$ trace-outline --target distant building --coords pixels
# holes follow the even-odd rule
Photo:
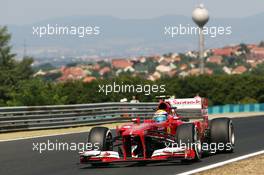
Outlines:
[[[127,72],[134,72],[136,70],[131,66],[129,66],[125,68],[124,71]]]
[[[232,70],[226,66],[225,67],[224,65],[223,70],[226,74],[231,74],[232,72]]]
[[[174,61],[170,58],[166,57],[161,57],[159,61],[158,61],[160,65],[168,66],[171,62],[172,62]]]
[[[157,72],[155,72],[151,75],[149,75],[147,79],[153,81],[157,80],[161,78],[161,74],[160,73],[156,71]]]
[[[247,68],[244,66],[239,66],[235,68],[234,68],[232,72],[232,74],[241,74],[247,71]]]
[[[189,75],[199,75],[200,73],[200,69],[198,68],[193,68],[195,69],[190,69],[189,71]]]
[[[217,64],[221,64],[223,60],[223,57],[222,56],[214,55],[212,57],[211,55],[208,59],[207,57],[207,62]]]
[[[115,73],[116,76],[120,76],[118,75],[124,71],[122,69],[118,69]]]
[[[181,61],[181,57],[179,56],[173,56],[172,59],[174,62],[180,62]]]
[[[144,57],[140,57],[139,60],[141,63],[145,63],[146,62],[146,58]]]
[[[151,59],[156,62],[160,62],[159,61],[161,57],[162,56],[157,55],[153,55],[152,57],[151,55]]]
[[[190,57],[194,58],[198,57],[198,53],[193,51],[188,51],[190,52],[186,52],[185,55]]]
[[[116,59],[112,60],[112,67],[115,69],[124,69],[128,67],[133,66],[133,64],[130,60],[124,59]]]
[[[164,73],[172,71],[172,68],[169,66],[160,65],[156,67],[156,70],[162,73]]]
[[[180,67],[181,72],[182,71],[188,69],[188,65],[186,64],[181,64]]]
[[[57,80],[61,81],[76,80],[78,80],[84,78],[86,75],[85,71],[82,68],[78,67],[62,67],[61,70],[62,76]]]
[[[220,48],[212,49],[212,51],[213,55],[224,56],[231,56],[237,52],[239,48],[237,47],[228,47],[224,48]]]
[[[96,63],[96,64],[93,65],[91,69],[94,71],[99,71],[100,69],[100,65]]]
[[[176,69],[174,69],[171,71],[166,73],[166,75],[169,75],[167,76],[172,77],[176,75],[177,73]]]
[[[192,69],[189,70],[189,75],[200,75],[200,68],[194,68]],[[212,75],[213,74],[213,70],[209,68],[205,68],[205,73],[209,75]]]
[[[252,49],[258,47],[256,44],[247,44],[247,47],[248,49]]]
[[[256,59],[263,59],[264,61],[264,48],[260,47],[254,47],[256,48],[252,48],[250,52],[251,56],[252,57]]]
[[[209,68],[206,68],[205,70],[206,74],[211,75],[213,74],[213,70]]]
[[[83,80],[84,83],[89,83],[95,80],[96,80],[96,78],[92,76],[86,76]]]
[[[103,67],[103,68],[99,70],[99,74],[102,76],[110,72],[111,72],[111,68],[106,66],[107,67]]]
[[[180,73],[179,74],[180,77],[185,77],[189,75],[189,72],[183,71]]]
[[[46,72],[45,72],[40,69],[40,70],[33,75],[33,77],[42,76],[46,75]]]

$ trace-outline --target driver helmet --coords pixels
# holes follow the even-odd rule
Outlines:
[[[159,110],[155,112],[153,119],[154,120],[157,122],[162,122],[166,121],[168,117],[168,113],[164,110]]]

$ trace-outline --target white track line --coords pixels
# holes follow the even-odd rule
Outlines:
[[[256,152],[241,156],[231,159],[221,162],[220,162],[210,165],[196,169],[189,171],[178,174],[176,175],[189,175],[200,172],[211,169],[219,167],[230,163],[245,159],[255,156],[262,154],[264,154],[264,150]]]

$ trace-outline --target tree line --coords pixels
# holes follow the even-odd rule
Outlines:
[[[134,95],[140,100],[138,101],[147,102],[156,101],[154,96],[163,95],[173,95],[179,98],[195,97],[198,94],[209,99],[210,105],[236,104],[239,103],[264,103],[264,76],[254,75],[219,75],[215,76],[197,76],[182,78],[175,77],[167,78],[163,78],[154,82],[137,77],[124,76],[110,79],[96,80],[88,84],[81,81],[75,81],[60,83],[56,83],[43,80],[39,78],[30,78],[18,81],[15,85],[0,85],[3,88],[8,88],[4,97],[4,99],[1,93],[1,106],[42,105],[73,104],[91,103],[110,102],[117,102],[124,98],[131,99]],[[162,93],[152,93],[148,95],[144,92],[140,93],[134,92],[127,92],[123,93],[112,92],[105,95],[105,93],[100,91],[99,87],[103,85],[111,85],[114,81],[116,84],[133,85],[157,85],[159,86],[164,85],[166,91]]]
[[[264,103],[264,66],[261,65],[249,73],[241,75],[235,75],[189,76],[184,78],[174,77],[163,77],[159,80],[153,82],[139,77],[132,77],[128,75],[106,79],[99,79],[87,84],[81,81],[60,82],[53,82],[33,77],[33,69],[30,65],[34,62],[32,58],[26,57],[21,61],[17,61],[11,51],[12,48],[9,43],[11,36],[8,32],[6,27],[0,27],[0,106],[20,106],[43,105],[73,104],[110,102],[116,102],[123,98],[130,100],[134,95],[142,102],[147,102],[156,101],[154,96],[163,95],[174,95],[178,98],[182,98],[193,97],[198,94],[201,96],[209,98],[210,105],[217,105],[243,103]],[[121,93],[111,92],[106,95],[99,90],[99,86],[113,84],[114,81],[116,84],[139,85],[156,85],[160,86],[164,84],[165,92],[157,92],[146,95],[146,93],[129,92]]]

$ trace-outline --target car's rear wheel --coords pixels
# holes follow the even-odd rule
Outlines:
[[[198,131],[194,124],[190,123],[186,123],[177,127],[176,134],[177,141],[179,146],[186,145],[187,147],[195,150],[195,161],[199,161],[201,159],[202,151],[202,146],[201,141],[199,137]]]
[[[233,152],[235,144],[235,138],[234,127],[231,119],[227,118],[218,118],[211,120],[210,127],[210,144],[212,144],[216,146],[217,153],[218,152]]]

